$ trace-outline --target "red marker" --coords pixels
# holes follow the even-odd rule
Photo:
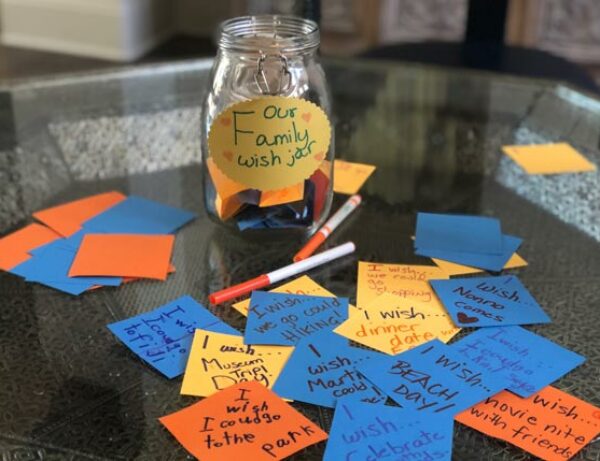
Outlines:
[[[314,252],[340,224],[358,207],[362,200],[361,195],[353,195],[336,212],[313,236],[299,252],[293,257],[293,261],[297,262],[305,259],[314,253]]]
[[[209,301],[213,304],[219,304],[237,297],[268,286],[275,283],[336,259],[354,252],[356,247],[353,242],[348,242],[308,258],[302,261],[294,263],[266,274],[261,275],[255,278],[242,283],[222,290],[209,295]]]

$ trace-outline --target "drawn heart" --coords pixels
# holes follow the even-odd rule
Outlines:
[[[318,161],[321,162],[324,158],[324,153],[322,152],[318,152],[320,153],[315,154],[314,158]]]
[[[479,321],[480,320],[476,317],[470,317],[462,312],[458,312],[457,317],[458,321],[462,324],[466,324],[475,323]]]
[[[306,121],[307,123],[310,122],[310,121],[312,114],[309,112],[305,113],[304,113],[301,115],[302,119]]]
[[[229,151],[223,151],[223,155],[230,163],[232,160],[233,156],[233,152]]]
[[[223,126],[230,126],[232,121],[230,118],[222,118],[221,117],[220,122]]]

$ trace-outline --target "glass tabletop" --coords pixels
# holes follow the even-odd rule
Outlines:
[[[32,211],[91,194],[115,189],[199,212],[199,218],[178,233],[173,260],[177,270],[165,283],[146,281],[97,290],[75,298],[0,272],[0,454],[3,459],[112,459],[171,460],[191,458],[156,419],[198,400],[179,395],[181,379],[168,380],[148,368],[114,338],[105,325],[151,309],[187,293],[206,305],[209,293],[288,263],[300,244],[297,240],[247,241],[223,231],[204,213],[200,167],[200,105],[212,61],[204,60],[12,83],[0,88],[0,236],[29,222]],[[600,164],[600,102],[558,83],[415,65],[332,59],[324,63],[334,101],[337,158],[377,165],[377,171],[362,190],[365,204],[328,239],[326,248],[352,239],[357,245],[357,254],[308,273],[330,291],[355,301],[357,260],[397,263],[432,263],[413,254],[411,238],[416,210],[484,214],[500,218],[505,232],[524,238],[521,253],[530,264],[517,273],[552,318],[554,323],[531,329],[587,357],[587,362],[555,385],[596,405],[600,404],[600,352],[596,339],[600,316],[600,173],[529,176],[501,153],[501,145],[567,141],[596,164]],[[456,424],[453,455],[456,460],[530,460],[521,450]],[[328,431],[332,411],[315,406],[293,404]],[[235,327],[242,328],[244,319],[227,305],[212,310]],[[320,460],[325,444],[318,444],[292,457],[298,460]],[[592,443],[574,459],[600,458],[600,443]],[[346,199],[336,195],[333,210]]]

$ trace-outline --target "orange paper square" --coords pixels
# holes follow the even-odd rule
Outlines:
[[[261,192],[259,207],[265,207],[294,202],[302,200],[304,193],[304,182],[282,189]]]
[[[80,230],[83,223],[88,220],[120,202],[126,198],[126,196],[116,191],[112,191],[95,195],[77,200],[36,212],[32,216],[65,237],[70,236]]]
[[[60,238],[60,236],[52,230],[40,224],[34,223],[26,226],[0,239],[0,269],[7,271],[26,261],[31,257],[27,252]]]
[[[358,193],[358,192],[365,182],[374,171],[376,167],[372,165],[350,162],[339,160],[335,160],[334,165],[334,175],[333,173],[334,182],[333,187],[335,192],[350,195]]]
[[[544,460],[551,461],[563,461],[571,458],[595,437],[600,431],[600,409],[552,386],[548,386],[537,393],[525,399],[506,391],[501,392],[458,414],[455,419],[464,424],[486,434],[506,441]]]
[[[206,161],[209,174],[217,193],[222,198],[220,199],[225,200],[249,188],[249,187],[235,181],[226,176],[216,165],[212,157],[209,157]]]
[[[453,276],[470,274],[484,272],[482,269],[477,268],[435,258],[431,258],[436,265],[449,276]],[[510,269],[524,267],[529,264],[519,255],[515,252],[507,262],[502,269]]]
[[[250,461],[277,460],[283,459],[304,448],[328,438],[326,433],[274,393],[255,381],[235,384],[179,411],[158,419],[192,455],[203,461],[246,460]]]
[[[70,269],[69,276],[115,276],[147,278],[165,280],[168,273],[174,241],[174,235],[107,234],[89,234],[84,236],[78,252]]]
[[[568,143],[554,143],[552,144],[530,145],[521,145],[503,146],[501,149],[529,174],[548,174],[571,173],[592,171],[596,171],[596,166],[588,160]]]

